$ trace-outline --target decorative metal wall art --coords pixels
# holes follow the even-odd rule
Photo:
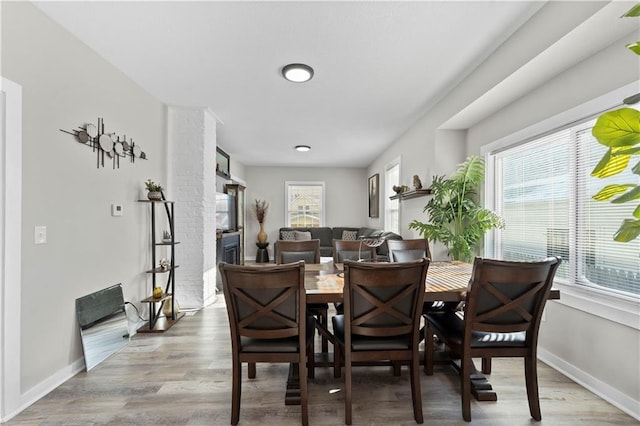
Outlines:
[[[130,162],[134,163],[136,159],[147,159],[146,153],[141,150],[140,146],[135,143],[131,137],[128,142],[126,136],[119,137],[114,133],[105,133],[104,128],[104,122],[102,118],[98,118],[97,126],[89,123],[77,130],[67,131],[60,128],[60,131],[75,136],[78,142],[90,147],[97,154],[97,167],[104,167],[105,161],[105,156],[112,160],[113,168],[119,168],[120,162],[120,158],[129,158]]]

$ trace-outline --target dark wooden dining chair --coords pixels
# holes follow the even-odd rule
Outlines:
[[[332,240],[333,252],[333,263],[344,263],[345,260],[355,260],[376,261],[377,257],[376,248],[367,246],[360,240],[341,240],[336,239]]]
[[[352,424],[352,368],[354,363],[370,361],[398,361],[409,364],[411,389],[414,415],[416,423],[423,423],[422,403],[419,368],[419,330],[425,287],[425,283],[429,260],[424,258],[415,261],[398,263],[383,263],[344,261],[344,314],[332,317],[334,333],[339,344],[340,351],[336,351],[336,356],[343,356],[345,369],[345,424]]]
[[[320,264],[320,239],[312,239],[310,240],[294,240],[296,241],[282,240],[278,241],[275,247],[275,258],[276,264],[292,263],[297,261],[302,260],[307,264]],[[329,307],[327,303],[314,303],[312,304],[307,304],[308,311],[316,318],[318,327],[328,328],[328,309]],[[320,330],[322,353],[328,353],[328,339]]]
[[[431,259],[431,254],[428,242],[424,237],[419,239],[387,240],[387,244],[389,253],[389,262],[404,262],[419,259],[425,257]]]
[[[357,261],[361,260],[366,261],[377,261],[377,253],[376,248],[367,246],[360,240],[339,240],[335,239],[332,240],[333,254],[333,260],[334,264],[340,263],[344,263],[345,260],[350,260]],[[344,314],[343,305],[340,301],[334,304],[337,314]]]
[[[232,353],[232,403],[231,424],[235,426],[239,422],[242,376],[242,363],[294,363],[299,365],[301,418],[303,426],[308,424],[307,382],[307,354],[310,370],[314,369],[313,352],[314,318],[306,314],[306,296],[304,284],[304,261],[292,264],[268,266],[246,266],[223,263],[219,265],[230,324]]]
[[[292,263],[302,259],[305,263],[314,264],[320,263],[320,239],[312,239],[310,240],[279,240],[276,245],[275,259],[277,264]]]
[[[429,313],[425,317],[427,322],[425,344],[425,369],[428,375],[433,374],[433,337],[434,333],[448,346],[451,352],[460,356],[460,370],[462,413],[465,421],[471,421],[471,384],[472,358],[499,357],[524,357],[525,378],[530,414],[537,421],[541,420],[537,374],[537,346],[539,327],[544,307],[549,295],[556,271],[561,261],[560,257],[551,257],[540,261],[522,262],[487,259],[477,257],[474,262],[472,275],[466,299],[463,315],[449,311]]]
[[[388,240],[389,262],[400,262],[418,259],[425,257],[431,259],[431,254],[428,242],[429,241],[423,238],[417,239]],[[425,301],[423,304],[423,316],[430,312],[445,310],[455,310],[459,303],[455,302],[431,301]],[[490,368],[490,359],[483,359],[483,371]],[[423,327],[420,331],[421,340],[423,339],[427,328]],[[488,373],[491,371],[485,371]]]

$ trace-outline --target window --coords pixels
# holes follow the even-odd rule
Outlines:
[[[399,203],[399,199],[391,200],[390,197],[396,193],[392,190],[394,185],[399,185],[400,177],[400,159],[396,159],[386,167],[385,176],[385,213],[384,218],[385,226],[385,230],[399,234],[399,219],[400,221]]]
[[[288,227],[318,227],[323,226],[324,220],[324,190],[325,186],[324,182],[286,182],[286,215],[285,222]]]
[[[591,197],[607,184],[636,182],[640,179],[628,169],[616,176],[606,179],[592,178],[590,173],[606,150],[590,133],[595,119],[554,132],[519,145],[489,154],[488,163],[493,165],[494,210],[505,218],[506,229],[496,231],[490,252],[502,259],[524,260],[553,255],[562,255],[563,261],[556,278],[566,283],[631,298],[640,298],[640,240],[623,243],[614,242],[613,237],[624,218],[630,218],[637,203],[615,204],[595,201]]]

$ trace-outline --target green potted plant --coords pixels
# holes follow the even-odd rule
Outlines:
[[[591,173],[591,176],[602,179],[617,175],[625,170],[630,166],[633,175],[640,175],[640,162],[630,164],[632,157],[640,155],[640,111],[634,108],[625,107],[612,111],[606,112],[599,116],[592,130],[593,135],[599,143],[609,148]],[[640,236],[640,186],[635,178],[636,183],[632,182],[621,184],[608,184],[592,197],[594,200],[609,202],[616,204],[632,202],[637,204],[632,213],[632,217],[624,220],[613,237],[614,241],[621,242],[630,242]],[[640,3],[638,3],[621,17],[640,17]],[[623,100],[624,105],[631,105],[640,102],[640,94],[635,94]],[[640,56],[640,42],[634,42],[625,47]]]
[[[145,182],[145,186],[148,192],[147,196],[149,200],[162,200],[162,193],[163,189],[162,186],[161,186],[150,179],[149,179]]]
[[[476,204],[474,198],[480,184],[484,178],[484,161],[479,156],[469,156],[464,163],[459,164],[455,173],[449,178],[442,176],[434,176],[431,186],[432,197],[423,210],[429,214],[430,222],[426,223],[413,219],[408,228],[419,231],[422,236],[428,240],[441,242],[447,247],[449,255],[456,261],[470,261],[473,257],[473,250],[487,230],[504,227],[503,219],[495,213]]]

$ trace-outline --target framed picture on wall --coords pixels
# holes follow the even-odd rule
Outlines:
[[[216,153],[216,174],[230,180],[231,175],[230,174],[230,157],[226,152],[219,148],[217,148]]]
[[[369,217],[374,218],[379,218],[379,174],[375,174],[368,179],[369,212]]]

